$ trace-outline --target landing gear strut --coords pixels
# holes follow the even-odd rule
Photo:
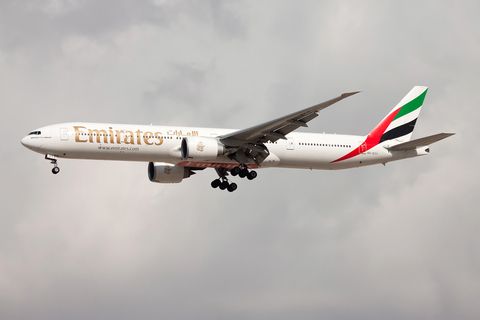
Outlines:
[[[51,162],[49,162],[55,166],[52,168],[52,173],[54,174],[58,174],[60,172],[60,168],[58,166],[57,161],[57,157],[53,155],[47,154],[44,159],[51,160]]]

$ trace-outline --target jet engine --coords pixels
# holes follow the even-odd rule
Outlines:
[[[160,162],[149,162],[148,167],[148,176],[150,181],[160,183],[179,183],[185,178],[191,177],[190,175],[194,174],[189,168],[172,164]]]
[[[194,136],[183,138],[181,145],[181,155],[184,160],[188,159],[197,160],[213,160],[225,153],[225,148],[217,139],[208,137],[203,137]]]

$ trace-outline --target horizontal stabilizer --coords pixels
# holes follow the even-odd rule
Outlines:
[[[403,143],[390,147],[387,148],[388,150],[393,151],[403,151],[415,149],[419,147],[424,147],[446,138],[455,134],[456,133],[441,133],[433,135]]]

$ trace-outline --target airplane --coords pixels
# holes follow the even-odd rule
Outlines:
[[[39,128],[31,132],[21,140],[22,145],[45,156],[53,165],[52,173],[58,174],[60,170],[57,164],[58,158],[134,161],[148,162],[148,177],[150,181],[160,183],[178,183],[203,169],[214,168],[219,177],[211,182],[211,187],[232,192],[237,189],[237,184],[230,181],[229,176],[254,180],[257,176],[255,169],[270,167],[332,170],[352,168],[378,164],[429,154],[431,144],[455,134],[453,133],[441,133],[414,140],[411,137],[428,89],[424,86],[415,86],[385,117],[371,132],[364,136],[333,134],[293,132],[300,127],[308,127],[307,123],[317,117],[320,111],[360,91],[345,93],[333,99],[270,121],[243,130],[212,128],[120,124],[78,122],[57,124]]]

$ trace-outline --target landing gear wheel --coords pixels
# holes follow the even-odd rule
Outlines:
[[[211,186],[214,188],[218,188],[217,187],[221,190],[225,190],[226,189],[230,192],[234,192],[237,188],[237,184],[229,181],[227,177],[229,173],[233,176],[237,175],[242,171],[243,167],[236,167],[232,169],[218,168],[215,169],[219,177],[219,178],[211,182]],[[247,171],[248,174],[248,170],[244,170]]]
[[[232,183],[228,186],[227,190],[230,192],[232,192],[236,190],[237,189],[237,185],[236,183]]]
[[[52,169],[52,173],[54,174],[58,174],[60,172],[60,168],[59,167],[55,167]]]
[[[248,174],[248,170],[246,169],[241,169],[239,175],[240,178],[243,178],[247,176]]]
[[[234,167],[236,168],[231,169],[231,175],[234,176],[238,175],[241,171],[240,167]]]
[[[220,186],[221,185],[221,181],[218,179],[214,180],[211,182],[211,184],[212,188],[216,188]]]
[[[249,172],[247,176],[248,180],[252,180],[256,178],[257,176],[257,175],[256,171],[253,171],[253,170]]]
[[[223,181],[221,185],[220,184],[220,188],[223,190],[226,189],[230,186],[229,182],[225,180],[226,181]]]
[[[222,190],[224,190],[228,188],[229,184],[227,180],[224,180],[224,181],[220,183],[219,188]]]

